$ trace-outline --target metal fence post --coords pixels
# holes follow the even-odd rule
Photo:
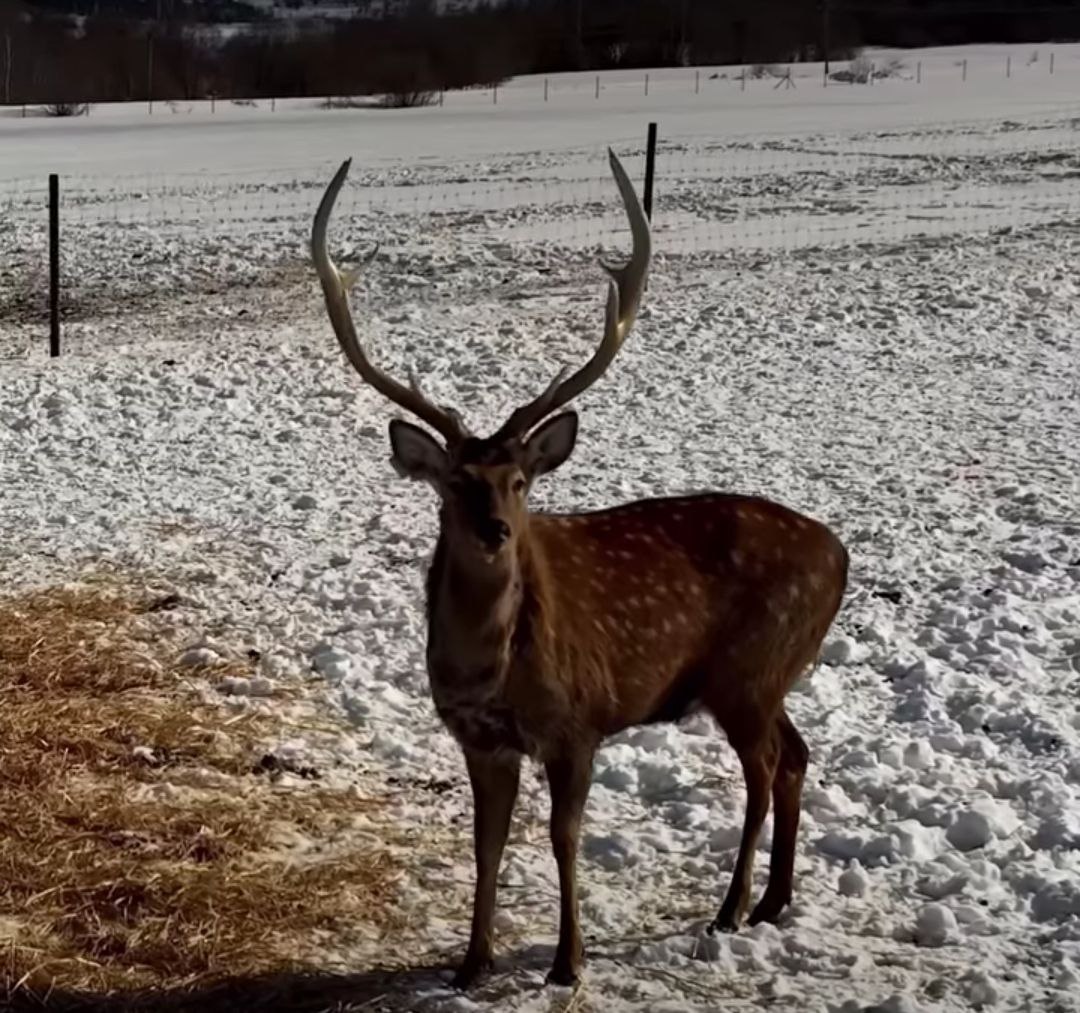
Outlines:
[[[55,173],[49,175],[49,240],[50,262],[50,356],[54,358],[60,356],[59,280],[59,177]]]
[[[644,191],[643,206],[646,216],[651,221],[653,206],[653,196],[655,172],[655,161],[657,138],[657,126],[656,122],[650,122],[648,126],[646,157],[646,165]]]
[[[153,114],[153,34],[147,35],[147,90],[148,112]]]
[[[11,104],[12,69],[13,65],[12,48],[12,41],[10,32],[5,33],[5,47],[6,51],[5,70],[4,103]]]

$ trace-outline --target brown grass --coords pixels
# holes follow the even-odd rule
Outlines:
[[[0,968],[9,1001],[58,989],[131,994],[207,986],[230,977],[316,966],[317,947],[346,940],[345,932],[380,933],[389,927],[396,868],[387,850],[356,828],[358,818],[376,818],[379,803],[314,785],[290,785],[253,773],[261,742],[276,729],[274,717],[236,716],[204,698],[174,667],[164,614],[152,613],[152,601],[106,585],[53,589],[0,600]]]

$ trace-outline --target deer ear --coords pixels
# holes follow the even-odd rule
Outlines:
[[[389,423],[389,437],[392,449],[391,463],[400,476],[418,480],[424,480],[437,485],[445,475],[447,460],[446,452],[436,439],[419,427],[397,419]]]
[[[575,445],[578,427],[578,417],[575,411],[568,411],[546,421],[530,435],[525,445],[527,468],[530,477],[535,477],[554,470],[563,464],[570,455]]]

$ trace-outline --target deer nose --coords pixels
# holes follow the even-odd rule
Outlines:
[[[498,549],[509,540],[511,533],[509,525],[501,519],[491,519],[484,526],[482,537],[487,546],[492,549]]]

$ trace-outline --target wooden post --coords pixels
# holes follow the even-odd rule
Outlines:
[[[49,174],[49,236],[50,272],[49,276],[50,320],[50,356],[54,358],[60,356],[59,278],[59,178],[57,174]]]
[[[783,78],[779,78],[774,86],[774,90],[778,89],[782,86],[789,90],[795,87],[791,74],[791,68],[788,67],[785,75]]]
[[[647,217],[651,221],[653,205],[653,195],[655,171],[655,162],[657,138],[657,126],[656,122],[650,122],[648,126],[646,158],[646,170],[643,201],[643,208]]]

